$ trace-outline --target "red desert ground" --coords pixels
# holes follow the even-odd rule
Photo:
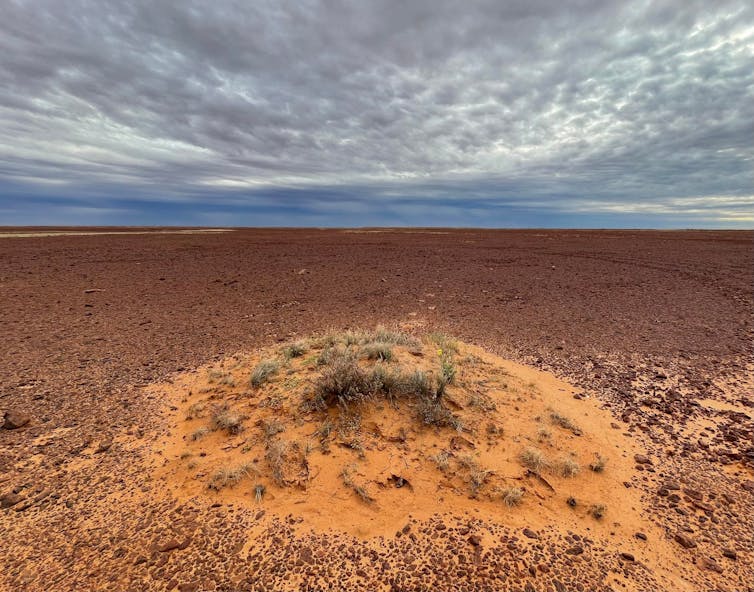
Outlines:
[[[0,360],[0,590],[296,590],[745,591],[754,589],[754,395],[752,231],[700,231],[267,230],[69,229],[15,228],[0,232]]]

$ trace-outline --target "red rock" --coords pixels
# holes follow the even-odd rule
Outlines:
[[[682,533],[675,533],[674,540],[679,543],[683,547],[689,549],[697,546],[696,542],[687,535]]]
[[[477,547],[481,545],[481,538],[479,535],[473,534],[468,537],[468,542],[472,545]]]
[[[22,427],[29,423],[30,417],[26,414],[18,410],[6,410],[4,417],[4,421],[2,428],[9,430],[17,429]]]
[[[12,492],[10,492],[0,496],[0,508],[4,509],[9,508],[15,505],[20,502],[23,498],[17,494]]]

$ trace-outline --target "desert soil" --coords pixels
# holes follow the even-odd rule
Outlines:
[[[753,339],[754,232],[378,230],[241,230],[223,233],[54,235],[61,230],[28,228],[0,242],[0,413],[6,420],[0,432],[0,590],[342,590],[754,590],[754,364]],[[350,498],[329,497],[322,512],[311,503],[286,503],[282,489],[259,502],[236,487],[227,495],[198,487],[172,464],[184,444],[182,396],[188,383],[233,359],[308,336],[379,324],[400,327],[421,336],[437,330],[455,336],[477,351],[527,375],[544,395],[582,419],[588,405],[591,428],[583,437],[613,451],[604,474],[615,486],[602,521],[574,520],[547,500],[538,510],[529,498],[514,510],[459,494],[455,506],[427,497],[403,502],[410,491],[391,492],[383,514]]]

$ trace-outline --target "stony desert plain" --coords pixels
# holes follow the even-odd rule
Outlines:
[[[164,590],[197,591],[336,590],[433,591],[754,591],[754,232],[377,229],[244,229],[230,230],[6,228],[0,236],[0,591]]]

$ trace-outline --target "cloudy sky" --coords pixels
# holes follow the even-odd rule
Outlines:
[[[309,1],[0,0],[0,224],[145,224],[361,226],[388,225],[624,227],[754,227],[754,4],[749,0],[608,1],[460,0]]]

